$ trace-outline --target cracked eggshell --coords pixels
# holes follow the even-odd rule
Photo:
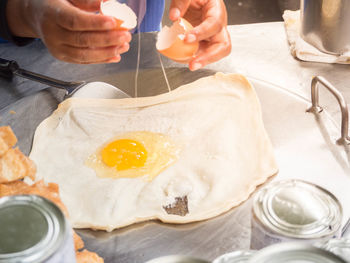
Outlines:
[[[117,28],[119,29],[126,30],[130,30],[136,27],[137,25],[137,17],[136,15],[130,7],[125,4],[120,3],[115,0],[108,0],[106,1],[102,1],[100,5],[100,10],[101,14],[108,16],[114,17],[116,19],[117,23]]]
[[[183,63],[187,63],[196,53],[199,47],[199,42],[197,41],[193,43],[187,43],[184,41],[185,35],[187,32],[193,29],[193,27],[188,21],[183,18],[178,19],[171,27],[164,26],[158,34],[156,46],[157,50],[163,55],[177,62]]]

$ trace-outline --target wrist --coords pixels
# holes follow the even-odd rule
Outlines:
[[[30,1],[24,0],[8,0],[6,11],[6,15],[8,26],[12,34],[17,37],[33,38],[37,38],[37,35],[31,27],[30,19],[30,15],[31,9],[29,5]]]

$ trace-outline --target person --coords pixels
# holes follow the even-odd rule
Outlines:
[[[24,45],[30,42],[34,38],[40,38],[54,57],[67,62],[84,64],[101,63],[112,63],[121,61],[121,55],[129,50],[131,38],[131,32],[116,30],[116,22],[113,18],[98,13],[101,0],[0,0],[0,36],[18,45]],[[198,52],[189,62],[189,70],[196,70],[210,63],[217,61],[230,53],[231,47],[230,38],[227,29],[227,13],[223,0],[172,0],[170,6],[169,17],[173,22],[183,16],[195,27],[185,35],[185,41],[189,42],[200,41],[200,46]],[[158,24],[159,26],[163,10],[159,11],[159,6],[164,7],[164,0],[126,0],[146,7],[141,26],[150,20],[157,20],[150,12],[158,6]],[[143,30],[147,30],[147,25]]]

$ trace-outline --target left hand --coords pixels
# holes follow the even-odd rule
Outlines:
[[[196,55],[189,62],[189,66],[190,70],[196,70],[201,68],[208,64],[219,60],[229,54],[231,50],[231,42],[229,34],[227,30],[227,14],[225,5],[223,0],[172,0],[169,14],[169,18],[173,21],[175,21],[181,17],[183,17],[191,23],[195,27],[186,34],[185,41],[189,43],[197,41],[200,41],[199,49]]]

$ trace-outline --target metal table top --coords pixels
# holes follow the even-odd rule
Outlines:
[[[302,62],[295,59],[290,55],[284,29],[283,22],[229,26],[232,42],[232,53],[224,59],[206,67],[213,71],[236,72],[244,74],[256,80],[261,80],[305,97],[310,97],[310,90],[311,78],[316,75],[323,75],[340,90],[347,100],[350,101],[350,90],[346,86],[350,83],[349,66]],[[148,259],[152,256],[167,253],[178,253],[180,248],[185,253],[199,256],[207,252],[207,258],[212,259],[216,256],[235,249],[247,249],[249,245],[250,232],[249,227],[250,209],[250,201],[226,214],[202,224],[181,226],[175,231],[175,235],[185,234],[192,228],[199,232],[204,228],[207,234],[206,242],[202,241],[200,247],[194,239],[190,249],[185,241],[182,247],[176,249],[171,245],[176,243],[165,233],[174,233],[173,226],[159,226],[162,230],[156,237],[151,230],[153,226],[158,226],[157,222],[142,224],[138,224],[137,229],[144,229],[141,233],[136,235],[140,240],[133,244],[135,237],[129,237],[128,233],[135,231],[129,228],[123,229],[116,235],[112,236],[108,233],[88,231],[80,231],[86,243],[87,248],[102,253],[107,250],[109,255],[103,254],[107,262],[139,262],[126,260],[132,255],[139,259]],[[36,41],[28,46],[19,48],[6,44],[0,47],[0,57],[18,61],[19,65],[25,69],[63,80],[74,80],[105,81],[115,85],[130,95],[134,94],[133,77],[135,73],[138,37],[134,35],[130,51],[122,56],[122,62],[115,64],[93,65],[74,65],[59,61],[52,57],[40,41]],[[11,125],[19,139],[19,146],[25,153],[29,153],[32,137],[36,127],[44,117],[49,115],[63,98],[63,92],[46,86],[19,78],[15,78],[11,83],[0,79],[0,125]],[[141,72],[151,72],[151,74],[140,74],[139,83],[152,78],[152,74],[156,74],[160,82],[162,73],[157,52],[155,48],[155,33],[141,34],[141,61],[140,66]],[[185,69],[183,65],[162,58],[165,68],[171,79],[178,81],[173,86],[196,79],[203,73],[192,73]],[[339,119],[339,107],[333,97],[321,89],[321,102],[337,123]],[[167,251],[156,253],[147,253],[145,244],[154,242],[157,238],[168,242],[163,248],[167,247]],[[268,111],[281,102],[273,93],[261,94],[257,93],[263,96],[263,107]],[[162,92],[166,82],[143,88],[139,93],[140,97]],[[279,112],[278,117],[293,131],[293,122],[288,122],[290,115]],[[337,169],[342,173],[350,171],[349,160],[345,160]],[[223,226],[219,229],[224,236],[224,231],[235,226],[230,233],[231,237],[225,237],[222,241],[217,228],[218,224]],[[332,153],[336,159],[343,159],[338,156],[339,149],[332,148]],[[183,68],[183,77],[170,68]],[[23,116],[32,125],[22,125]],[[293,107],[293,103],[282,106],[283,110]],[[220,246],[212,248],[213,243],[220,242]],[[114,79],[122,74],[128,78]],[[299,170],[291,166],[290,172]],[[99,240],[99,244],[94,243],[95,238]],[[118,257],[111,252],[118,251]],[[267,131],[272,131],[272,127],[267,127]],[[350,159],[348,151],[346,156]],[[266,123],[272,123],[270,119]],[[328,145],[333,143],[326,141]],[[322,158],[330,158],[326,155]],[[316,162],[317,158],[311,159]],[[145,250],[137,249],[141,247]]]

